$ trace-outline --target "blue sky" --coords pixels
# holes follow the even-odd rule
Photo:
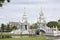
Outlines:
[[[27,17],[28,21],[31,23],[32,23],[36,22],[39,16],[39,14],[41,10],[41,8],[42,8],[45,18],[47,22],[55,20],[53,21],[58,21],[56,20],[60,19],[60,0],[11,0],[11,2],[9,3],[5,2],[3,7],[0,8],[0,23],[8,23],[10,21],[20,22],[18,21],[21,20],[22,15],[24,14],[24,6],[26,9],[25,10]]]

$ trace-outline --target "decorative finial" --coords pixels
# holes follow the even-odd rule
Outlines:
[[[25,10],[26,8],[24,6],[24,13],[25,15]]]
[[[41,13],[40,16],[43,16],[44,15],[42,9],[42,7],[40,13]]]

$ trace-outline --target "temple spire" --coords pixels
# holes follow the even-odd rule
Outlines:
[[[24,13],[22,18],[22,22],[27,22],[27,16],[25,10],[25,6],[24,8]]]
[[[39,14],[39,23],[45,25],[46,23],[46,22],[42,9],[41,10]]]

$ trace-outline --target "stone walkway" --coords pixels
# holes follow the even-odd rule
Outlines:
[[[50,38],[54,40],[60,40],[60,37],[46,37],[47,39]]]
[[[60,39],[53,39],[56,40],[60,40]]]

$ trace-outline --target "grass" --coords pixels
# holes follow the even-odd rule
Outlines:
[[[0,39],[1,40],[50,40],[52,39],[48,39],[44,37],[27,37],[23,38],[6,38]]]
[[[33,34],[0,34],[0,36],[28,36]],[[34,37],[34,34],[33,35]]]

